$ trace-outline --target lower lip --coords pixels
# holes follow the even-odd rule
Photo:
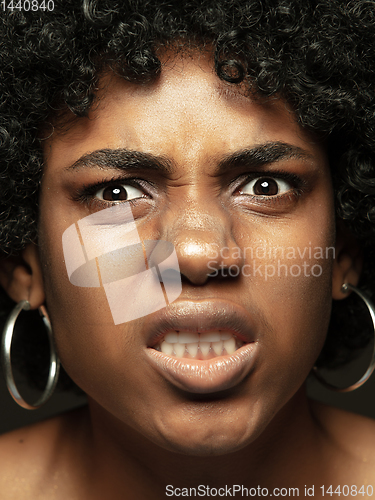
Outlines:
[[[195,360],[168,356],[161,352],[151,348],[147,348],[146,352],[151,362],[158,372],[174,385],[183,390],[192,393],[207,394],[221,391],[232,388],[239,384],[253,368],[256,356],[258,343],[253,342],[243,346],[235,351],[232,355],[220,356],[207,360]]]

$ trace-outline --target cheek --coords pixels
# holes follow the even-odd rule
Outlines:
[[[103,288],[81,287],[72,285],[69,280],[64,259],[62,244],[62,235],[65,229],[53,224],[47,224],[42,219],[40,227],[40,244],[41,260],[43,264],[43,271],[47,308],[50,316],[55,338],[61,359],[69,374],[75,379],[75,372],[80,363],[83,367],[88,359],[93,356],[93,350],[99,351],[105,342],[105,336],[100,337],[99,333],[110,330],[107,336],[113,341],[106,346],[106,352],[110,357],[111,349],[116,350],[116,334],[113,321]]]
[[[141,421],[144,427],[150,427],[151,408],[160,406],[160,398],[144,380],[156,377],[145,363],[140,370],[146,340],[142,335],[144,318],[118,325],[114,323],[105,293],[103,288],[85,288],[72,285],[69,281],[63,256],[62,245],[55,244],[62,239],[56,236],[57,231],[45,231],[41,223],[40,244],[46,295],[46,305],[50,316],[55,339],[59,355],[65,370],[78,386],[105,408],[110,408],[110,412],[138,428]]]
[[[259,237],[247,245],[254,250],[246,260],[250,276],[245,279],[249,303],[254,303],[261,316],[265,333],[260,340],[267,364],[264,369],[265,378],[260,385],[265,391],[264,382],[278,392],[278,397],[286,391],[292,392],[302,384],[315,362],[324,344],[329,322],[331,309],[331,291],[332,261],[334,257],[334,219],[331,211],[327,211],[322,230],[313,229],[303,218],[289,225],[283,225],[276,230],[276,225],[272,228],[265,226],[258,233]]]
[[[141,320],[115,326],[103,289],[74,287],[64,276],[64,269],[51,266],[46,277],[46,288],[47,306],[50,316],[55,339],[59,355],[65,370],[75,383],[103,407],[110,408],[111,412],[131,424],[136,413],[137,419],[147,422],[148,414],[147,408],[151,403],[153,396],[146,385],[140,382],[145,374],[139,371],[139,353],[142,348],[142,337],[138,334],[142,331]]]

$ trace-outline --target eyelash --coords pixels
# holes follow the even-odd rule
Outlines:
[[[94,184],[85,184],[77,190],[75,194],[72,197],[72,201],[90,205],[94,204],[107,207],[116,204],[117,202],[104,201],[95,198],[95,194],[101,189],[114,185],[125,184],[131,185],[144,191],[147,191],[146,184],[152,184],[141,179],[118,177],[114,177]],[[134,205],[139,198],[135,198],[125,201],[131,205]]]
[[[238,195],[263,204],[273,205],[284,202],[292,197],[296,198],[302,195],[307,189],[307,182],[293,173],[282,171],[274,171],[270,172],[264,171],[262,172],[253,172],[245,176],[241,176],[231,183],[236,185],[235,192],[239,191],[250,181],[264,178],[287,181],[294,188],[289,191],[281,195],[271,195],[267,196],[257,195],[253,195],[245,193]],[[128,184],[147,192],[147,185],[153,184],[149,181],[137,178],[113,177],[94,184],[85,184],[75,192],[71,199],[75,202],[91,205],[93,204],[107,207],[116,204],[117,202],[104,201],[95,198],[95,194],[101,189],[115,185],[124,184]],[[125,200],[133,206],[140,198]]]
[[[268,179],[287,181],[293,188],[287,192],[280,195],[279,194],[266,196],[258,195],[253,195],[245,193],[238,195],[243,197],[245,196],[252,200],[263,204],[274,205],[286,201],[288,198],[290,201],[292,197],[297,198],[305,192],[307,188],[307,184],[305,180],[292,173],[283,171],[265,171],[261,172],[253,172],[245,177],[237,179],[238,184],[237,185],[235,191],[240,191],[248,183],[253,180]]]

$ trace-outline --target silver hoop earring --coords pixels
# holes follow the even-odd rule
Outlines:
[[[11,395],[18,405],[26,409],[33,410],[38,408],[44,404],[51,396],[56,386],[58,378],[60,366],[60,362],[55,349],[52,333],[51,325],[45,310],[43,306],[39,308],[44,324],[47,330],[50,349],[50,367],[48,379],[45,390],[40,398],[34,404],[30,404],[25,401],[20,394],[16,386],[11,365],[11,345],[15,324],[19,315],[22,310],[28,311],[30,308],[30,304],[27,300],[23,300],[16,305],[10,314],[6,322],[3,332],[1,347],[1,359],[5,376],[7,387]]]
[[[326,387],[337,392],[349,392],[354,390],[358,388],[364,384],[370,377],[374,370],[375,366],[375,307],[365,294],[359,290],[359,289],[348,283],[343,284],[341,290],[346,294],[350,289],[357,294],[365,303],[369,311],[373,325],[374,333],[374,344],[371,362],[367,370],[361,378],[357,382],[352,385],[345,388],[340,388],[333,385],[325,381],[319,373],[316,366],[313,367],[313,373],[318,380]]]

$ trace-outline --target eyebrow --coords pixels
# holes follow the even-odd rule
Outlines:
[[[245,165],[250,168],[253,169],[261,168],[266,165],[280,161],[292,159],[296,159],[304,161],[312,160],[313,156],[311,153],[297,146],[282,142],[269,142],[267,143],[244,149],[234,153],[227,155],[219,161],[218,168],[216,175],[222,175],[236,167],[239,167]]]
[[[130,150],[122,148],[123,149],[101,149],[84,155],[64,170],[71,171],[75,171],[87,168],[97,168],[105,170],[110,169],[123,171],[137,169],[141,168],[151,170],[158,171],[164,174],[171,174],[174,170],[172,162],[167,158],[163,156],[158,156],[143,152]]]
[[[101,149],[84,155],[64,170],[75,171],[88,168],[98,168],[104,170],[112,169],[122,171],[142,169],[156,171],[164,175],[169,175],[175,173],[175,166],[167,157],[143,152],[123,149]],[[314,156],[307,151],[297,146],[282,142],[267,142],[267,143],[240,150],[220,158],[215,175],[221,176],[234,168],[246,165],[246,167],[253,169],[262,167],[268,164],[290,159],[311,160]]]

